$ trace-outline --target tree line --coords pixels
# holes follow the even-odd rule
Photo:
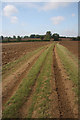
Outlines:
[[[13,37],[5,37],[1,36],[0,39],[1,41],[2,39],[2,43],[3,42],[7,41],[8,42],[12,41],[19,42],[24,40],[25,38],[25,41],[29,41],[30,40],[31,41],[35,41],[33,40],[38,41],[36,40],[43,41],[50,41],[52,39],[56,40],[54,41],[59,41],[59,34],[57,33],[52,34],[51,31],[47,31],[45,35],[38,35],[32,34],[29,36],[17,36],[17,38],[14,34]],[[29,40],[28,39],[29,37]],[[31,40],[30,39],[31,37]]]
[[[17,36],[17,38],[14,34],[13,37],[6,37],[0,36],[0,41],[3,42],[20,42],[27,41],[27,42],[32,41],[30,42],[37,41],[50,41],[51,39],[55,41],[61,41],[61,38],[69,38],[69,37],[67,37],[63,36],[59,36],[59,34],[57,33],[52,34],[51,31],[47,31],[45,35],[41,35],[37,34],[38,35],[32,34],[29,36]],[[76,37],[70,37],[72,39],[73,41],[77,41],[78,40],[79,41],[80,40],[80,36]],[[30,39],[31,39],[32,40],[30,40]],[[29,39],[29,40],[28,40],[28,39]]]

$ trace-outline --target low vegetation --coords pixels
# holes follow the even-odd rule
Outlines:
[[[22,57],[21,57],[16,60],[12,60],[14,61],[4,65],[3,66],[3,76],[6,80],[3,81],[3,88],[4,86],[3,93],[3,119],[6,118],[14,119],[19,118],[21,119],[26,118],[24,119],[33,118],[51,118],[55,117],[60,118],[72,118],[78,116],[77,104],[77,100],[76,100],[78,92],[78,65],[79,61],[77,56],[72,54],[73,53],[69,51],[71,50],[66,48],[69,48],[59,44],[62,42],[51,42],[51,45],[50,43],[38,48],[35,48],[38,50],[34,50],[30,52],[24,53]],[[25,65],[30,59],[30,65],[28,69]],[[12,78],[8,75],[13,75]],[[22,65],[21,69],[18,68]],[[17,77],[16,77],[18,74],[19,73],[18,79]],[[60,58],[60,61],[57,59]],[[16,71],[21,71],[21,74],[20,72]],[[63,66],[63,67],[60,66],[64,65]],[[4,82],[8,81],[7,82],[7,83]],[[13,82],[13,84],[10,83]],[[8,91],[12,90],[11,91],[11,92]],[[11,89],[6,89],[9,88]]]
[[[24,103],[27,99],[27,98],[30,93],[31,89],[35,82],[37,74],[38,74],[43,63],[45,59],[45,58],[47,55],[50,48],[50,47],[46,49],[38,59],[34,65],[32,67],[28,74],[28,76],[27,76],[23,79],[21,84],[15,94],[15,95],[12,96],[10,100],[9,100],[5,106],[5,110],[3,112],[3,118],[18,118],[19,114],[18,115],[18,111],[22,105],[23,103],[24,105]]]
[[[75,91],[77,92],[78,82],[78,58],[77,58],[69,51],[68,50],[68,49],[61,45],[57,44],[57,52],[59,56],[64,67],[65,68],[70,80],[72,80],[76,87]]]
[[[4,79],[6,77],[17,70],[17,68],[18,68],[26,62],[34,55],[40,51],[40,50],[44,48],[45,47],[40,47],[40,48],[31,52],[29,52],[25,55],[21,57],[14,61],[10,62],[7,64],[3,66],[2,73]]]
[[[52,71],[53,57],[53,46],[52,46],[49,51],[46,59],[44,63],[43,67],[39,76],[37,80],[37,85],[35,93],[32,99],[32,105],[30,107],[29,112],[27,117],[30,118],[34,117],[33,118],[36,116],[38,118],[47,118],[45,117],[49,118],[51,116],[51,112],[49,111],[51,107],[50,101],[50,97],[52,92],[52,90],[51,86],[50,81],[52,78]],[[33,115],[34,113],[35,111],[35,115]]]

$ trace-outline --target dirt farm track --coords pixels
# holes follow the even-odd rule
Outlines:
[[[3,102],[2,109],[2,117],[5,118],[11,118],[9,119],[16,118],[70,118],[68,119],[74,118],[78,118],[78,57],[80,60],[80,56],[78,52],[78,47],[79,45],[77,41],[60,41],[58,42],[43,42],[13,43],[4,43],[2,46],[2,56],[3,68],[2,73],[3,77],[2,84],[2,104]]]

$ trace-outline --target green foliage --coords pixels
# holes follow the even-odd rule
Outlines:
[[[17,39],[15,35],[12,38],[11,37],[4,37],[4,39],[2,39],[2,41],[0,41],[0,42],[6,43],[6,42],[36,42],[37,41],[38,42],[38,41],[50,41],[51,38],[54,36],[54,38],[55,40],[60,40],[58,39],[59,36],[58,36],[58,34],[57,34],[57,37],[55,37],[56,35],[54,36],[54,33],[52,37],[52,34],[51,31],[48,31],[46,32],[46,35],[39,35],[37,34],[36,36],[35,34],[31,34],[30,37],[29,36],[23,36],[22,38],[21,36],[17,36]],[[36,38],[41,38],[41,39],[36,39]],[[25,40],[23,38],[25,38]],[[28,38],[29,38],[29,41]],[[30,40],[31,37],[31,40]],[[3,38],[3,36],[2,37]],[[26,39],[27,38],[27,39]],[[32,39],[33,38],[33,39]]]
[[[59,35],[60,34],[54,33],[52,37],[53,37],[54,41],[59,41]]]
[[[80,41],[80,36],[78,36],[77,39],[77,41]]]
[[[19,36],[17,36],[17,41],[21,42],[19,41],[21,41],[21,37]]]
[[[15,40],[11,40],[9,41],[6,39],[2,41],[3,43],[12,42],[45,42],[43,41],[47,42],[51,40],[36,40],[38,39],[34,40],[36,39],[32,40],[21,40],[19,41]]]
[[[24,36],[24,38],[28,38],[28,36]]]
[[[76,37],[72,37],[72,40],[75,41],[77,40]]]
[[[16,39],[16,36],[13,36],[13,39]]]
[[[41,40],[45,39],[44,38],[44,36],[40,36]]]
[[[35,38],[35,34],[31,34],[30,37],[31,38]]]
[[[80,36],[76,36],[78,37],[72,37],[72,40],[75,41],[80,41]]]
[[[51,34],[52,36],[51,31],[47,31],[45,36],[44,40],[50,40],[51,38]]]
[[[0,42],[1,44],[4,38],[3,36],[0,36]]]
[[[35,38],[40,38],[40,35],[35,35]]]

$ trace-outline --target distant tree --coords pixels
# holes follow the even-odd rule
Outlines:
[[[11,39],[13,38],[9,36],[8,38]]]
[[[47,31],[44,39],[46,40],[50,40],[51,38],[51,34],[52,36],[51,31]]]
[[[51,36],[52,35],[51,31],[47,31],[46,34]]]
[[[42,36],[38,35],[35,35],[35,38],[40,38]]]
[[[66,36],[59,36],[59,38],[66,38]]]
[[[4,38],[2,35],[1,37],[0,37],[2,41]]]
[[[31,34],[30,37],[31,38],[35,38],[35,34]]]
[[[16,39],[16,36],[14,34],[13,39]]]
[[[59,41],[59,34],[55,33],[54,32],[53,37],[54,41]]]
[[[28,38],[28,36],[24,36],[24,38]]]
[[[78,36],[76,40],[80,41],[80,36]]]
[[[7,41],[10,42],[12,38],[11,37],[7,37]]]
[[[19,36],[17,36],[17,41],[21,41],[21,37]]]
[[[76,37],[72,37],[72,40],[75,41],[78,39]]]
[[[40,37],[42,41],[44,38],[44,36],[42,35]]]
[[[19,37],[22,39],[25,37],[21,36]]]

